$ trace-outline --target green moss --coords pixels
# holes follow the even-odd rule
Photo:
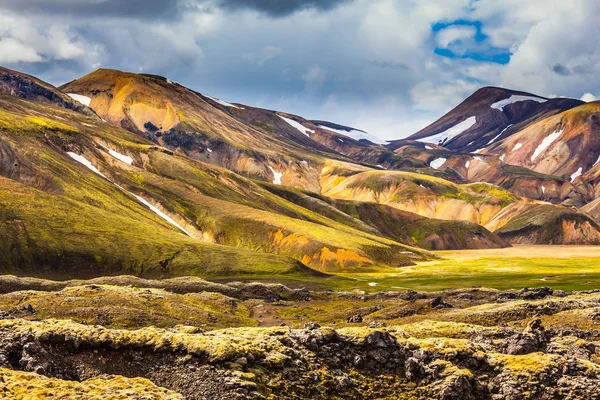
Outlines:
[[[131,399],[133,394],[135,398],[144,399],[183,400],[182,396],[170,390],[156,386],[149,379],[139,378],[128,378],[121,376],[109,376],[105,375],[81,382],[56,379],[28,372],[15,371],[0,367],[0,382],[2,382],[2,397],[18,400],[50,398],[75,398],[83,400],[91,400],[105,398],[109,398],[117,400]]]
[[[17,306],[24,301],[36,310],[34,317],[43,319],[50,318],[70,319],[90,324],[96,324],[108,327],[133,329],[151,325],[159,327],[172,327],[178,325],[192,325],[207,329],[241,326],[253,326],[257,324],[250,316],[250,312],[244,305],[233,299],[218,293],[201,293],[177,294],[158,289],[142,289],[119,286],[97,285],[69,287],[57,292],[23,291],[14,292],[0,296],[0,309],[5,311]]]

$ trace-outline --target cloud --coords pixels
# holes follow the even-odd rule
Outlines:
[[[406,64],[402,63],[387,61],[371,61],[371,64],[380,68],[385,69],[407,70],[411,68],[406,65]]]
[[[327,76],[327,72],[318,65],[312,65],[303,75],[302,73],[302,78],[307,84],[312,85],[322,85],[325,81]]]
[[[42,61],[42,57],[37,53],[35,49],[28,47],[16,39],[10,38],[0,38],[0,63],[4,63],[9,64],[23,62],[38,62]]]
[[[264,46],[259,52],[255,53],[243,53],[242,58],[251,62],[256,63],[257,66],[261,67],[265,65],[268,61],[278,56],[282,53],[282,49],[280,47],[272,46]]]
[[[167,18],[171,19],[177,16],[179,11],[180,1],[164,0],[29,0],[25,1],[15,0],[0,0],[0,9],[3,9],[24,14],[63,15],[80,16],[109,16],[121,18],[127,18],[160,19]]]
[[[265,13],[271,16],[278,17],[286,16],[298,11],[312,9],[323,11],[332,9],[342,4],[351,2],[353,0],[223,0],[218,4],[224,8],[235,9],[250,9]]]
[[[451,44],[457,41],[461,41],[474,38],[477,32],[477,28],[473,26],[463,25],[451,25],[439,31],[436,36],[436,41],[438,46],[442,48],[448,48],[450,44]]]
[[[58,84],[77,78],[100,66],[163,75],[194,89],[233,101],[294,113],[313,119],[324,119],[368,130],[386,139],[406,136],[455,106],[479,87],[486,85],[502,86],[543,95],[555,94],[577,98],[583,93],[600,93],[600,30],[600,4],[595,0],[529,0],[477,0],[285,0],[0,0],[0,63]]]
[[[594,95],[591,93],[584,93],[586,94],[582,95],[580,99],[585,102],[593,102],[598,100],[598,98]]]

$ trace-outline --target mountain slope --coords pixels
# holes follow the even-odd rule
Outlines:
[[[459,185],[441,178],[407,171],[376,171],[350,164],[330,162],[323,170],[321,180],[324,194],[335,199],[380,203],[405,211],[413,212],[426,217],[447,220],[471,221],[483,226],[493,232],[498,233],[507,225],[519,230],[528,229],[530,233],[534,232],[530,243],[544,244],[552,236],[552,244],[559,244],[561,237],[565,243],[598,244],[600,228],[590,217],[574,209],[521,198],[499,187],[485,183],[476,183]],[[522,239],[518,236],[506,234],[503,238],[513,243],[521,243]],[[529,218],[518,219],[525,214],[530,215]]]
[[[135,134],[107,123],[85,109],[83,113],[49,104],[0,95],[0,149],[2,156],[0,174],[5,178],[0,202],[3,224],[3,266],[8,271],[22,273],[40,267],[40,273],[59,277],[77,275],[87,276],[126,272],[154,276],[165,276],[191,274],[216,278],[235,276],[277,276],[311,280],[316,273],[305,266],[324,271],[344,271],[377,269],[409,264],[430,257],[427,253],[400,243],[350,216],[340,222],[283,199],[253,181],[216,166],[176,154]]]
[[[600,162],[600,102],[595,102],[582,105],[532,124],[509,138],[487,147],[483,152],[487,154],[505,155],[504,160],[507,163],[526,167],[537,172],[568,177],[569,181],[574,181]]]
[[[269,111],[231,104],[191,90],[161,77],[150,75],[141,75],[112,70],[101,69],[62,86],[61,90],[90,98],[90,105],[98,115],[115,125],[124,127],[174,151],[179,151],[189,157],[219,165],[246,176],[272,181],[280,180],[284,183],[315,190],[319,187],[312,165],[324,156],[337,157],[336,153],[311,139],[307,134],[292,126],[293,120]],[[263,121],[254,123],[260,128],[245,123],[252,121]]]
[[[430,125],[406,139],[441,145],[452,150],[464,152],[473,152],[484,147],[489,144],[507,137],[534,122],[577,106],[583,104],[581,100],[559,98],[549,99],[527,93],[492,87],[486,87],[478,90],[458,106]],[[390,142],[387,148],[396,149],[402,144],[402,140]]]

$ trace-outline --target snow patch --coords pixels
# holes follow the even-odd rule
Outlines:
[[[167,78],[167,80],[166,78],[167,83],[171,84],[175,83],[174,82]]]
[[[102,177],[106,179],[108,179],[105,175],[100,172],[96,167],[94,167],[92,163],[83,156],[72,152],[67,152],[68,155],[75,160],[85,166],[93,172]]]
[[[481,148],[473,152],[473,154],[477,154],[484,150],[485,150],[485,148]]]
[[[204,94],[202,95],[210,99],[219,104],[223,105],[223,106],[232,108],[241,109],[243,110],[244,108],[237,106],[227,102],[211,96]]]
[[[305,135],[309,137],[311,133],[312,134],[316,132],[307,128],[293,119],[287,118],[280,115],[277,116],[299,131]]]
[[[426,138],[417,139],[417,141],[437,144],[442,145],[449,141],[455,137],[469,129],[475,125],[477,121],[475,115],[450,128],[445,131]]]
[[[426,144],[425,149],[429,150],[433,150],[433,148],[427,145]]]
[[[539,103],[543,103],[548,100],[537,97],[531,96],[513,95],[508,98],[497,102],[492,104],[490,108],[497,109],[503,111],[507,105],[523,101],[534,101]]]
[[[444,163],[448,160],[445,158],[437,158],[430,163],[430,165],[432,168],[437,170],[438,169],[442,166],[444,165]]]
[[[338,141],[342,143],[344,143],[344,142],[341,138],[337,138]]]
[[[318,125],[319,129],[323,129],[343,135],[349,137],[353,139],[358,140],[364,139],[376,144],[387,144],[388,141],[381,139],[374,135],[361,131],[353,129],[349,130],[337,129],[322,125]]]
[[[577,171],[571,175],[571,182],[572,182],[580,176],[582,175],[583,169],[582,167],[579,167]]]
[[[532,162],[544,151],[554,142],[560,137],[564,130],[559,130],[561,131],[556,131],[551,134],[542,140],[542,141],[531,156],[531,160]]]
[[[140,202],[146,206],[152,211],[160,217],[178,228],[182,231],[187,235],[191,237],[191,236],[188,232],[169,216],[140,196],[133,194],[135,193],[128,192],[131,194]]]
[[[207,147],[207,151],[210,153],[214,152],[213,151],[212,149],[208,148]]]
[[[506,156],[506,152],[505,154],[503,154],[499,157],[500,161],[504,162]]]
[[[474,157],[473,158],[473,159],[478,161],[482,161],[484,160],[480,157],[476,156]]]
[[[496,136],[488,142],[488,145],[492,144],[494,142],[508,129],[512,126],[514,125],[512,124],[511,124],[506,127]]]
[[[600,163],[600,156],[599,156],[597,161],[592,165],[595,166]]]
[[[377,286],[377,283],[376,282],[371,282],[367,284],[371,287],[373,287]]]
[[[110,155],[119,160],[127,164],[132,165],[134,160],[130,157],[119,153],[101,144],[99,145],[108,151]]]
[[[276,171],[273,167],[269,166],[267,167],[270,169],[274,176],[273,184],[281,185],[281,179],[283,175],[283,173]]]
[[[146,206],[152,211],[168,222],[177,227],[187,235],[191,237],[189,233],[175,221],[170,217],[151,204],[142,197],[135,194],[124,189],[116,183],[111,182],[120,189],[128,193],[136,198],[140,202]],[[66,152],[70,157],[82,164],[95,173],[110,181],[109,179],[96,168],[95,168],[91,162],[81,155],[71,152]]]
[[[465,166],[466,169],[469,169],[470,165],[470,161],[466,161]]]
[[[522,143],[518,143],[513,147],[512,152],[519,150],[523,146]]]
[[[89,107],[91,103],[91,98],[81,95],[74,93],[68,93],[68,96],[77,101]]]
[[[543,194],[545,194],[546,189],[545,188],[542,184],[541,189]]]
[[[419,185],[419,186],[424,189],[428,189],[422,184]]]

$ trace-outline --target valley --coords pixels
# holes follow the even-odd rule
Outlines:
[[[20,72],[0,67],[0,394],[8,398],[56,398],[223,399],[501,399],[592,398],[600,378],[600,297],[600,220],[596,209],[600,195],[600,105],[571,99],[552,99],[495,87],[482,88],[427,128],[402,139],[384,141],[372,133],[343,125],[217,99],[160,76],[101,69],[57,87]]]

